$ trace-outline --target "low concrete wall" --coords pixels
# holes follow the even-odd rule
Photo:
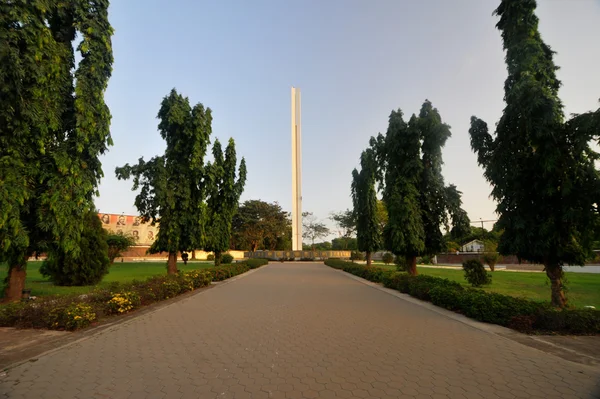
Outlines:
[[[147,254],[146,251],[150,248],[147,246],[135,246],[137,247],[132,247],[123,253],[123,257],[122,257],[124,261],[144,260],[153,261],[166,261],[169,255],[165,252],[157,254]],[[209,254],[212,254],[212,252],[207,252],[203,251],[195,250],[196,260],[206,260]],[[227,251],[237,260],[244,259],[244,251],[233,251]],[[181,253],[178,253],[178,259],[181,260]],[[115,261],[121,262],[121,258],[118,258]],[[189,259],[192,259],[191,252],[189,255]]]
[[[244,257],[249,258],[260,258],[272,260],[279,260],[283,258],[289,259],[294,258],[297,260],[304,258],[318,259],[319,260],[331,258],[349,259],[350,257],[351,251],[257,251],[253,252],[244,252]]]

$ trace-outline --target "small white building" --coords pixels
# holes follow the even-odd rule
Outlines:
[[[483,252],[484,250],[484,245],[483,241],[479,240],[474,240],[464,244],[461,248],[461,252]]]

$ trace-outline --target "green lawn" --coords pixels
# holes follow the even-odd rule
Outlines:
[[[492,284],[482,289],[488,291],[540,301],[550,301],[550,285],[545,273],[496,271],[492,273],[493,277]],[[570,305],[580,307],[591,305],[600,309],[600,274],[566,272],[567,296]],[[461,269],[451,269],[419,267],[417,271],[421,274],[434,276],[456,281],[468,287]],[[387,269],[395,270],[395,265],[376,264]]]
[[[113,282],[129,282],[135,279],[143,280],[151,276],[166,274],[166,261],[158,262],[134,262],[114,263],[111,267],[109,272],[98,286],[107,285]],[[71,287],[63,287],[55,286],[40,274],[39,269],[42,264],[41,261],[28,262],[27,269],[27,273],[26,288],[32,289],[31,296],[37,296],[76,293],[85,293],[90,291],[95,286]],[[196,269],[208,268],[213,266],[213,262],[189,261],[186,267],[182,262],[178,262],[178,269],[186,271]],[[0,281],[3,281],[7,274],[7,265],[0,265]],[[4,295],[0,292],[0,297]]]

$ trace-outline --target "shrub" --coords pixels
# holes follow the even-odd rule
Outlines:
[[[433,256],[431,255],[425,255],[421,257],[417,260],[418,265],[419,264],[424,264],[426,265],[433,264]]]
[[[269,263],[268,259],[254,258],[250,258],[252,259],[249,259],[244,262],[250,269],[254,269],[264,265],[266,265]]]
[[[382,261],[387,265],[391,264],[394,260],[394,255],[391,253],[387,252],[385,253],[384,253],[382,257]]]
[[[114,263],[115,258],[122,256],[122,252],[125,251],[136,244],[136,239],[131,235],[126,235],[121,232],[117,233],[111,231],[107,233],[106,241],[108,246],[108,256],[111,264]]]
[[[350,260],[355,261],[361,261],[365,258],[364,257],[362,253],[363,252],[356,251],[352,251],[351,253]]]
[[[570,309],[558,310],[554,308],[546,307],[537,314],[533,323],[533,327],[537,330],[541,330],[551,332],[561,332],[569,334],[600,334],[600,311],[591,309]]]
[[[449,310],[460,310],[461,302],[461,294],[463,290],[448,286],[441,286],[441,285],[432,288],[429,292],[429,295],[431,299],[431,302],[437,306],[443,307]]]
[[[304,257],[300,258],[300,261],[303,262],[310,262],[315,261],[315,258],[313,257]]]
[[[215,259],[215,258],[214,254],[208,254],[207,257],[207,261],[214,261]]]
[[[398,255],[399,256],[395,256],[394,261],[396,268],[397,271],[402,272],[406,271],[406,267],[407,265],[406,260],[404,256]]]
[[[524,332],[529,332],[533,330],[571,334],[600,334],[600,311],[591,309],[574,309],[556,310],[547,304],[495,293],[488,293],[482,290],[464,288],[457,282],[427,275],[411,276],[406,273],[386,271],[380,268],[370,267],[340,260],[330,259],[324,262],[328,266],[348,272],[372,281],[382,282],[384,286],[424,300],[429,300],[435,305],[465,314],[467,316],[480,321],[502,325]]]
[[[115,293],[108,302],[108,307],[112,313],[116,313],[118,314],[127,312],[135,308],[140,306],[141,302],[140,298],[138,294],[134,292]]]
[[[48,317],[48,324],[54,329],[58,329],[75,330],[89,326],[96,318],[96,314],[91,306],[83,303],[73,303],[65,307],[56,307],[49,312]]]
[[[88,211],[85,216],[85,223],[79,244],[80,251],[77,255],[67,252],[62,249],[55,246],[51,246],[48,252],[48,257],[40,269],[41,274],[49,278],[56,285],[72,286],[93,285],[101,281],[104,275],[108,273],[110,262],[108,255],[107,235],[96,212]]]
[[[232,255],[228,253],[226,253],[222,255],[221,260],[222,264],[230,264],[232,263],[234,259]]]
[[[464,275],[465,279],[474,287],[481,287],[479,286],[490,284],[492,279],[491,274],[487,273],[483,265],[480,261],[475,259],[464,261],[463,265]]]
[[[495,271],[495,266],[498,262],[500,258],[500,255],[496,252],[487,252],[483,254],[482,259],[490,268],[491,271]]]

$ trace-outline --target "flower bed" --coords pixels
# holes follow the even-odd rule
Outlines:
[[[133,281],[129,283],[115,283],[106,288],[98,288],[87,294],[75,294],[43,297],[31,302],[20,302],[0,305],[0,327],[41,328],[64,330],[75,330],[87,327],[92,323],[108,315],[124,314],[141,307],[179,295],[208,285],[213,281],[221,281],[269,263],[262,259],[252,259],[247,261],[215,268],[182,272],[176,275],[168,275],[151,277],[143,281]]]
[[[423,275],[411,276],[406,273],[389,271],[374,267],[369,267],[339,260],[326,260],[325,264],[334,268],[343,270],[371,281],[382,283],[385,287],[397,290],[425,301],[429,301],[438,306],[460,313],[477,320],[504,326],[524,332],[546,332],[566,334],[600,334],[600,311],[591,309],[570,309],[558,310],[551,307],[549,303],[538,302],[495,293],[490,293],[477,289],[465,288],[457,282],[442,278]]]

